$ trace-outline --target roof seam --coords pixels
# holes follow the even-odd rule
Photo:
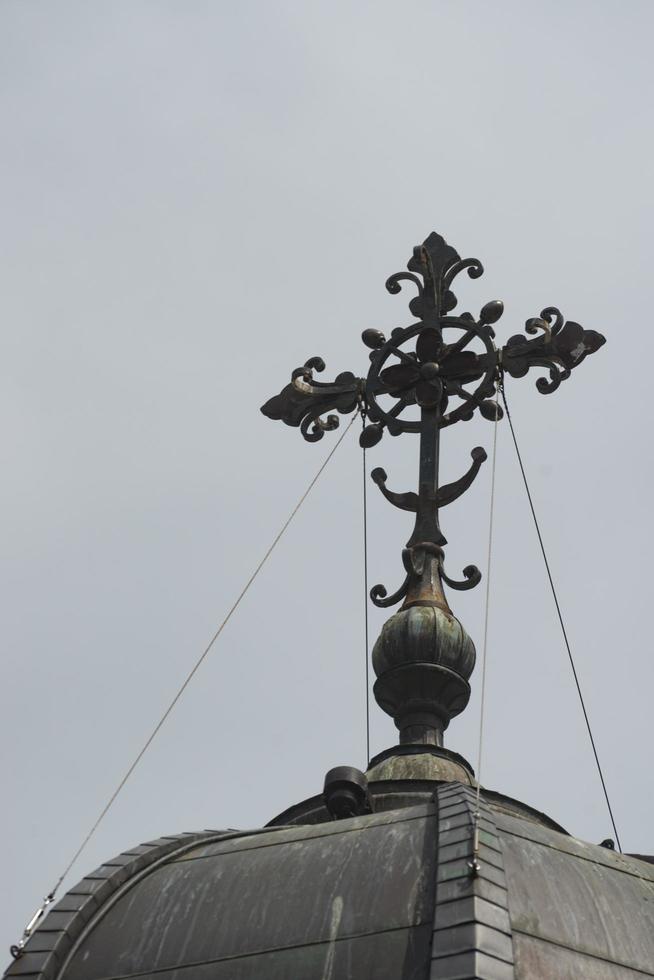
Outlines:
[[[512,836],[522,840],[526,840],[534,844],[551,849],[570,857],[585,861],[594,865],[623,873],[643,881],[654,887],[654,877],[650,878],[646,876],[639,874],[634,870],[611,864],[595,860],[582,854],[578,854],[573,851],[557,847],[545,841],[537,840],[532,837],[502,827],[501,832],[509,836]],[[600,846],[598,845],[588,845],[591,846]],[[576,839],[571,837],[570,840]],[[624,858],[621,854],[620,858]]]
[[[301,843],[330,836],[344,835],[350,833],[360,833],[375,829],[381,826],[387,826],[397,823],[409,823],[416,820],[430,819],[436,817],[435,808],[432,813],[428,812],[403,819],[399,818],[389,822],[372,823],[366,826],[331,830],[322,832],[288,841],[288,843]],[[236,847],[228,852],[220,852],[221,856],[227,853],[240,853],[250,850],[263,849],[269,847],[276,846],[278,842],[273,841],[262,843],[256,843],[249,847]],[[257,831],[244,832],[254,835],[260,833],[273,833],[285,830],[299,830],[302,825],[280,825],[276,827],[267,827]],[[209,854],[183,858],[185,863],[209,859],[218,855]],[[316,827],[324,827],[324,824],[317,824]],[[197,846],[204,846],[201,840]],[[178,863],[174,859],[171,864]],[[341,822],[336,820],[334,824]],[[235,836],[234,840],[240,839]]]
[[[479,825],[483,824],[497,841],[499,849],[493,856],[500,866],[481,860],[475,864],[474,838],[476,833],[475,818],[477,800],[473,791],[463,785],[439,791],[435,795],[438,806],[437,868],[431,955],[430,978],[442,980],[461,976],[462,961],[474,972],[464,974],[481,978],[514,977],[514,960],[511,923],[508,908],[508,892],[500,840],[490,806],[482,797],[479,801]],[[453,846],[441,843],[441,837],[449,832],[448,812],[454,809],[459,820],[463,815],[467,818],[463,824],[467,829],[467,837],[456,845],[460,851],[458,855],[441,864],[441,851]],[[479,902],[494,910],[493,915],[479,918]],[[452,949],[452,940],[458,926],[461,939]],[[457,870],[461,873],[443,875],[443,868]],[[453,892],[451,886],[456,882],[459,887]],[[494,901],[488,895],[493,895],[498,900]]]
[[[390,934],[420,928],[424,929],[431,928],[431,919],[429,916],[425,921],[398,926],[351,934],[309,942],[297,942],[288,945],[268,947],[253,951],[186,963],[169,965],[161,967],[133,973],[104,976],[101,980],[136,980],[140,977],[147,977],[175,971],[181,971],[201,966],[250,958],[300,948],[308,948],[336,944],[352,940],[367,938],[373,936]]]
[[[580,956],[584,956],[608,963],[613,966],[619,966],[636,972],[648,977],[654,976],[654,973],[645,971],[640,967],[636,966],[621,959],[612,958],[599,954],[580,949],[554,939],[527,932],[514,926],[513,929],[514,933],[519,934],[534,940],[561,948]]]

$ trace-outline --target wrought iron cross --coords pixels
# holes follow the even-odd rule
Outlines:
[[[440,529],[439,510],[462,495],[470,487],[487,455],[482,447],[473,448],[471,468],[456,482],[439,487],[439,457],[440,429],[472,417],[477,410],[489,421],[502,416],[495,394],[505,374],[521,378],[533,367],[547,368],[548,376],[539,377],[535,385],[544,395],[555,391],[577,365],[606,342],[603,336],[563,317],[559,310],[551,306],[526,322],[525,329],[530,338],[515,334],[500,348],[496,347],[494,326],[503,314],[503,303],[497,299],[484,305],[477,320],[469,313],[451,315],[458,302],[452,290],[453,280],[464,270],[472,280],[481,277],[484,268],[477,259],[464,259],[435,232],[413,251],[407,271],[394,274],[385,282],[389,293],[399,293],[404,282],[412,283],[417,292],[408,305],[416,321],[404,328],[395,328],[388,339],[378,330],[366,329],[361,338],[370,351],[370,368],[365,379],[344,371],[331,384],[315,380],[314,373],[324,371],[323,359],[315,357],[293,371],[290,383],[260,409],[266,416],[299,427],[305,439],[314,443],[339,425],[338,416],[328,412],[351,413],[358,408],[369,422],[359,438],[363,448],[377,445],[386,429],[393,435],[409,432],[420,434],[419,492],[397,493],[387,488],[385,471],[377,467],[370,476],[393,506],[416,514],[414,530],[402,554],[406,577],[399,589],[389,596],[384,586],[374,585],[370,596],[375,605],[388,608],[403,599],[402,610],[431,606],[444,612],[455,624],[443,592],[443,581],[454,590],[473,588],[482,577],[475,565],[465,567],[462,580],[450,579],[443,567],[445,539]],[[416,704],[416,690],[404,692],[405,707],[399,706],[397,689],[391,697],[379,690],[381,676],[375,690],[381,705],[394,716],[401,731],[403,714],[416,720],[406,704]],[[443,729],[468,700],[466,670],[460,670],[467,690],[438,702]],[[420,725],[406,723],[403,740],[429,741],[424,732],[418,739]],[[444,658],[442,639],[425,654],[435,669],[434,658]]]

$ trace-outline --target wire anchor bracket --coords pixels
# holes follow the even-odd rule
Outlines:
[[[15,944],[10,947],[10,953],[14,959],[18,959],[23,955],[25,945],[39,924],[46,914],[49,907],[55,900],[54,890],[44,898],[42,903],[37,909],[23,931],[21,939]]]

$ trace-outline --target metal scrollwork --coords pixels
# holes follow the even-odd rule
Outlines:
[[[325,432],[337,428],[339,424],[338,416],[331,414],[323,418],[324,413],[335,410],[344,415],[355,410],[359,401],[363,381],[357,378],[350,372],[341,372],[331,384],[314,380],[314,371],[321,372],[325,369],[325,362],[319,357],[314,357],[292,372],[291,381],[280,393],[267,401],[261,409],[262,413],[273,420],[280,420],[291,426],[298,426],[306,441],[315,442],[322,438]]]
[[[378,331],[364,331],[363,340],[372,350],[370,355],[371,365],[365,384],[366,406],[372,426],[362,437],[362,446],[377,444],[386,428],[393,436],[405,432],[420,432],[421,422],[405,416],[406,410],[416,405],[423,407],[439,402],[439,427],[472,418],[478,408],[484,417],[489,417],[488,400],[494,395],[497,360],[492,324],[503,314],[503,304],[497,300],[485,305],[477,322],[469,312],[457,317],[448,315],[458,301],[450,288],[456,276],[465,271],[474,280],[483,274],[483,266],[476,258],[464,259],[438,235],[432,233],[421,246],[416,248],[408,264],[409,272],[398,272],[387,280],[386,287],[392,294],[398,294],[407,279],[417,287],[418,294],[410,300],[409,309],[419,318],[419,322],[393,330],[388,340]],[[384,395],[396,401],[391,407],[383,404]],[[476,342],[482,350],[469,349]]]
[[[290,384],[261,408],[268,417],[299,427],[305,439],[314,442],[339,424],[336,413],[350,413],[360,406],[366,421],[359,443],[365,448],[375,447],[386,432],[393,436],[412,432],[420,435],[420,472],[418,492],[401,493],[388,489],[386,472],[377,466],[370,475],[386,499],[397,508],[415,514],[415,527],[402,555],[407,576],[399,589],[390,595],[382,584],[375,585],[370,593],[373,604],[385,608],[404,600],[404,606],[432,604],[448,608],[441,582],[456,590],[474,588],[482,577],[475,565],[465,566],[462,581],[450,579],[443,567],[443,548],[446,542],[439,525],[439,509],[456,500],[470,487],[487,456],[481,446],[471,450],[472,462],[467,472],[454,482],[440,487],[438,465],[440,430],[455,423],[472,419],[477,411],[486,420],[497,421],[503,416],[497,401],[497,384],[504,373],[521,378],[533,367],[545,368],[549,376],[537,378],[536,385],[541,393],[553,393],[577,365],[606,342],[600,334],[565,319],[556,307],[547,307],[525,322],[526,335],[515,335],[499,350],[495,344],[495,326],[505,311],[500,299],[485,303],[476,319],[470,312],[451,315],[458,302],[451,286],[464,271],[470,279],[478,279],[485,271],[477,258],[464,258],[440,236],[433,233],[414,250],[405,270],[395,273],[386,280],[386,290],[396,296],[406,284],[416,289],[408,304],[416,322],[393,329],[387,338],[379,329],[364,329],[361,339],[370,350],[370,366],[365,380],[345,371],[328,384],[314,380],[314,373],[325,370],[321,358],[312,358],[293,372]]]
[[[476,587],[481,580],[482,576],[478,568],[474,565],[469,565],[464,568],[462,573],[464,577],[464,581],[454,581],[446,574],[441,562],[440,572],[443,579],[453,590],[464,591]]]
[[[394,593],[389,596],[384,585],[380,584],[374,585],[370,591],[370,597],[373,604],[379,608],[387,608],[398,603],[402,599],[406,596],[410,579],[410,575],[407,575],[401,587]]]
[[[539,335],[530,341],[521,335],[512,336],[502,350],[502,365],[506,373],[516,378],[525,376],[531,367],[543,367],[549,370],[549,381],[543,377],[537,378],[536,387],[543,394],[553,393],[563,381],[570,377],[572,370],[580,364],[586,356],[595,352],[605,343],[605,337],[593,330],[587,330],[574,321],[567,321],[556,307],[547,307],[541,312],[540,317],[528,319],[525,326],[526,333]]]

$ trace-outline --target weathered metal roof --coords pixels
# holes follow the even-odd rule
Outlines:
[[[402,785],[373,783],[373,813],[344,820],[271,827],[257,832],[210,832],[167,839],[134,849],[83,880],[51,911],[6,975],[31,980],[116,980],[157,976],[158,980],[260,980],[373,978],[380,980],[451,980],[465,977],[625,980],[654,975],[654,865],[576,840],[555,829],[550,820],[494,794],[482,795],[480,871],[471,875],[474,789],[461,783]],[[317,821],[316,807],[307,808]]]

